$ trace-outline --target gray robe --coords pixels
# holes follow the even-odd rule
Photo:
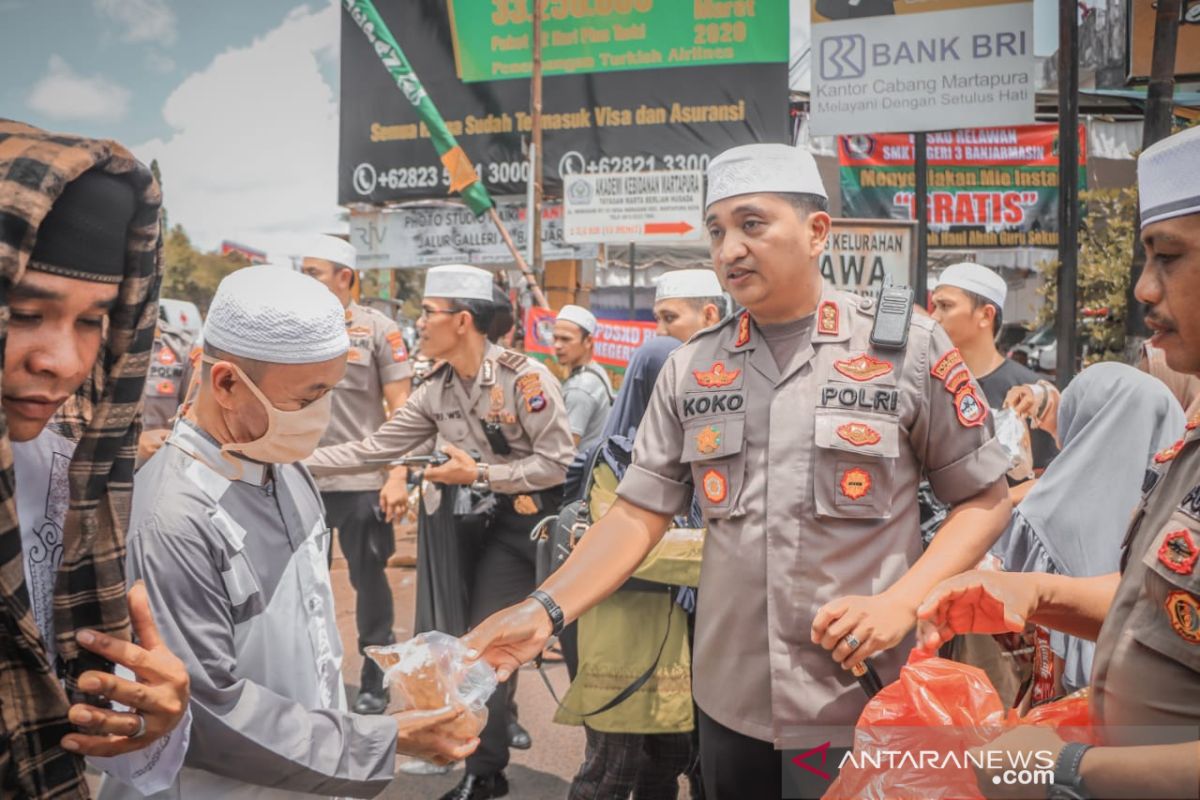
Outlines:
[[[165,446],[138,472],[128,542],[128,580],[144,579],[163,642],[186,664],[191,682],[192,736],[185,766],[175,784],[157,798],[285,798],[302,793],[372,797],[393,778],[397,729],[393,717],[348,714],[341,672],[342,650],[336,625],[326,560],[330,540],[318,494],[310,476],[300,465],[268,466],[223,458],[213,440],[186,421],[179,421]],[[138,796],[109,780],[101,793],[101,800]]]

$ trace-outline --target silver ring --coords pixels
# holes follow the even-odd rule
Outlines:
[[[138,728],[129,738],[135,739],[141,737],[146,731],[146,721],[143,715],[135,712],[135,715],[138,720]]]
[[[851,634],[847,634],[842,640],[851,651],[856,650],[861,644],[859,640]]]

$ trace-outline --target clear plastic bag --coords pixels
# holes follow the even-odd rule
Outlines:
[[[1029,480],[1034,477],[1032,450],[1029,430],[1024,420],[1010,408],[1005,407],[995,413],[995,435],[1009,459],[1008,476],[1017,481]]]
[[[384,670],[384,686],[395,688],[401,700],[401,710],[416,709],[421,710],[442,708],[448,705],[465,708],[465,713],[447,726],[447,733],[462,739],[471,739],[481,732],[488,719],[486,703],[497,687],[498,681],[494,669],[483,660],[468,663],[466,658],[467,648],[458,638],[437,631],[420,634],[401,644],[367,647],[364,652]]]

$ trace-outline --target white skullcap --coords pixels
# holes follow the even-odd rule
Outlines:
[[[576,324],[581,328],[589,335],[593,335],[597,328],[597,321],[595,317],[589,310],[577,305],[564,305],[557,315],[556,320],[564,320]]]
[[[203,331],[204,342],[231,355],[277,364],[305,364],[326,361],[345,354],[349,348],[345,312],[340,302],[323,284],[299,272],[276,266],[263,265],[242,268],[225,277],[218,286]]]
[[[953,265],[944,270],[938,278],[937,287],[951,286],[974,293],[1003,310],[1007,292],[1007,285],[1003,277],[987,267],[975,263],[966,262]]]
[[[655,299],[656,303],[662,300],[676,298],[698,298],[721,297],[724,292],[713,269],[681,269],[665,273],[657,281]]]
[[[707,172],[708,184],[706,207],[732,196],[764,192],[801,193],[828,197],[813,156],[808,151],[784,144],[752,144],[732,148],[720,154],[710,162]]]
[[[451,299],[493,301],[493,277],[488,271],[468,265],[447,265],[430,268],[427,272],[425,281],[424,296]]]
[[[1152,223],[1176,217],[1200,213],[1200,182],[1196,179],[1200,171],[1200,128],[1193,127],[1159,141],[1140,154],[1137,165],[1141,223],[1143,227]]]
[[[352,269],[356,269],[357,257],[357,252],[352,244],[335,236],[325,235],[316,235],[308,242],[304,251],[300,254],[301,258],[315,258],[325,260]]]

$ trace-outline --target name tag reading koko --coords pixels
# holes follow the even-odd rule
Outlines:
[[[834,405],[839,407],[898,413],[898,405],[899,391],[895,389],[874,389],[866,387],[857,387],[826,385],[821,390],[821,406],[826,407]]]
[[[683,402],[683,417],[687,417],[711,413],[735,412],[741,409],[744,404],[744,396],[740,393],[710,393],[696,396],[687,396]]]

